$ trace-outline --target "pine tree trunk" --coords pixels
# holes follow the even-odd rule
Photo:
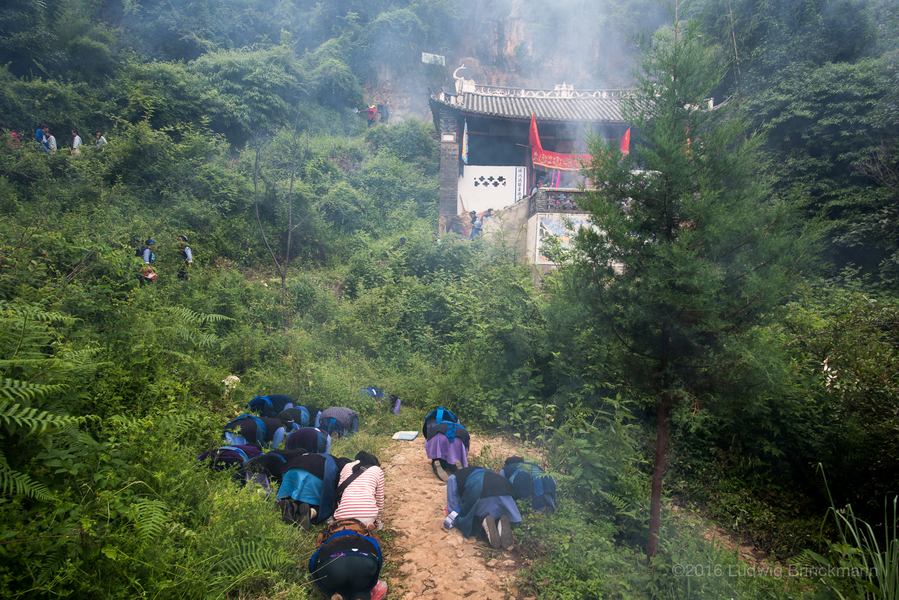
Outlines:
[[[661,497],[668,432],[668,425],[667,420],[670,408],[670,398],[665,393],[659,406],[656,444],[651,489],[649,538],[647,548],[647,559],[650,560],[658,554],[659,535],[661,520]]]

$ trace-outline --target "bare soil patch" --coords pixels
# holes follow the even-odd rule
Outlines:
[[[493,550],[482,535],[465,539],[456,529],[445,531],[442,526],[446,513],[446,484],[435,476],[426,455],[423,436],[419,436],[413,441],[392,441],[383,454],[382,466],[387,480],[387,498],[385,506],[385,526],[391,530],[394,539],[391,555],[386,558],[400,565],[388,578],[390,589],[387,597],[407,600],[422,598],[452,600],[461,598],[493,600],[507,600],[520,598],[520,592],[514,581],[521,562],[514,547],[508,551]],[[489,444],[491,456],[516,454],[518,450],[502,438],[484,438],[472,434],[469,460],[477,456]]]

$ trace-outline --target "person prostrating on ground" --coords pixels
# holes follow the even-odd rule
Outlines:
[[[380,528],[384,505],[384,498],[385,478],[377,457],[361,450],[355,457],[354,462],[348,464],[341,469],[340,479],[335,496],[336,509],[334,513],[334,519],[356,519],[363,523],[371,529]]]

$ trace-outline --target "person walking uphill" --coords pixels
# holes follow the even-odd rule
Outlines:
[[[183,260],[179,265],[178,274],[178,280],[189,280],[188,269],[193,265],[193,257],[191,248],[188,245],[187,237],[183,235],[179,235],[177,239],[178,245],[179,246],[178,253]]]
[[[71,150],[71,155],[76,155],[80,153],[80,149],[83,144],[82,139],[75,129],[71,129],[71,133],[73,137],[73,144]]]
[[[49,130],[49,125],[44,124],[36,130],[35,135],[35,141],[44,152],[50,153],[50,148],[48,140]]]
[[[141,286],[150,283],[156,280],[158,275],[152,265],[156,257],[154,252],[155,244],[154,239],[148,238],[143,245],[140,245],[140,239],[134,239],[138,245],[135,254],[143,260],[144,264],[138,275]]]

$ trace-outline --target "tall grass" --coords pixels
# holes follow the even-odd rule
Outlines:
[[[833,515],[840,538],[839,542],[827,541],[830,556],[826,557],[806,549],[803,554],[809,561],[825,569],[822,579],[841,599],[854,598],[893,600],[899,599],[899,504],[899,494],[892,499],[892,518],[890,518],[890,500],[885,498],[882,543],[871,524],[857,517],[849,504],[843,509],[836,509],[823,469],[819,463],[831,506],[825,515],[825,523],[828,515]]]

